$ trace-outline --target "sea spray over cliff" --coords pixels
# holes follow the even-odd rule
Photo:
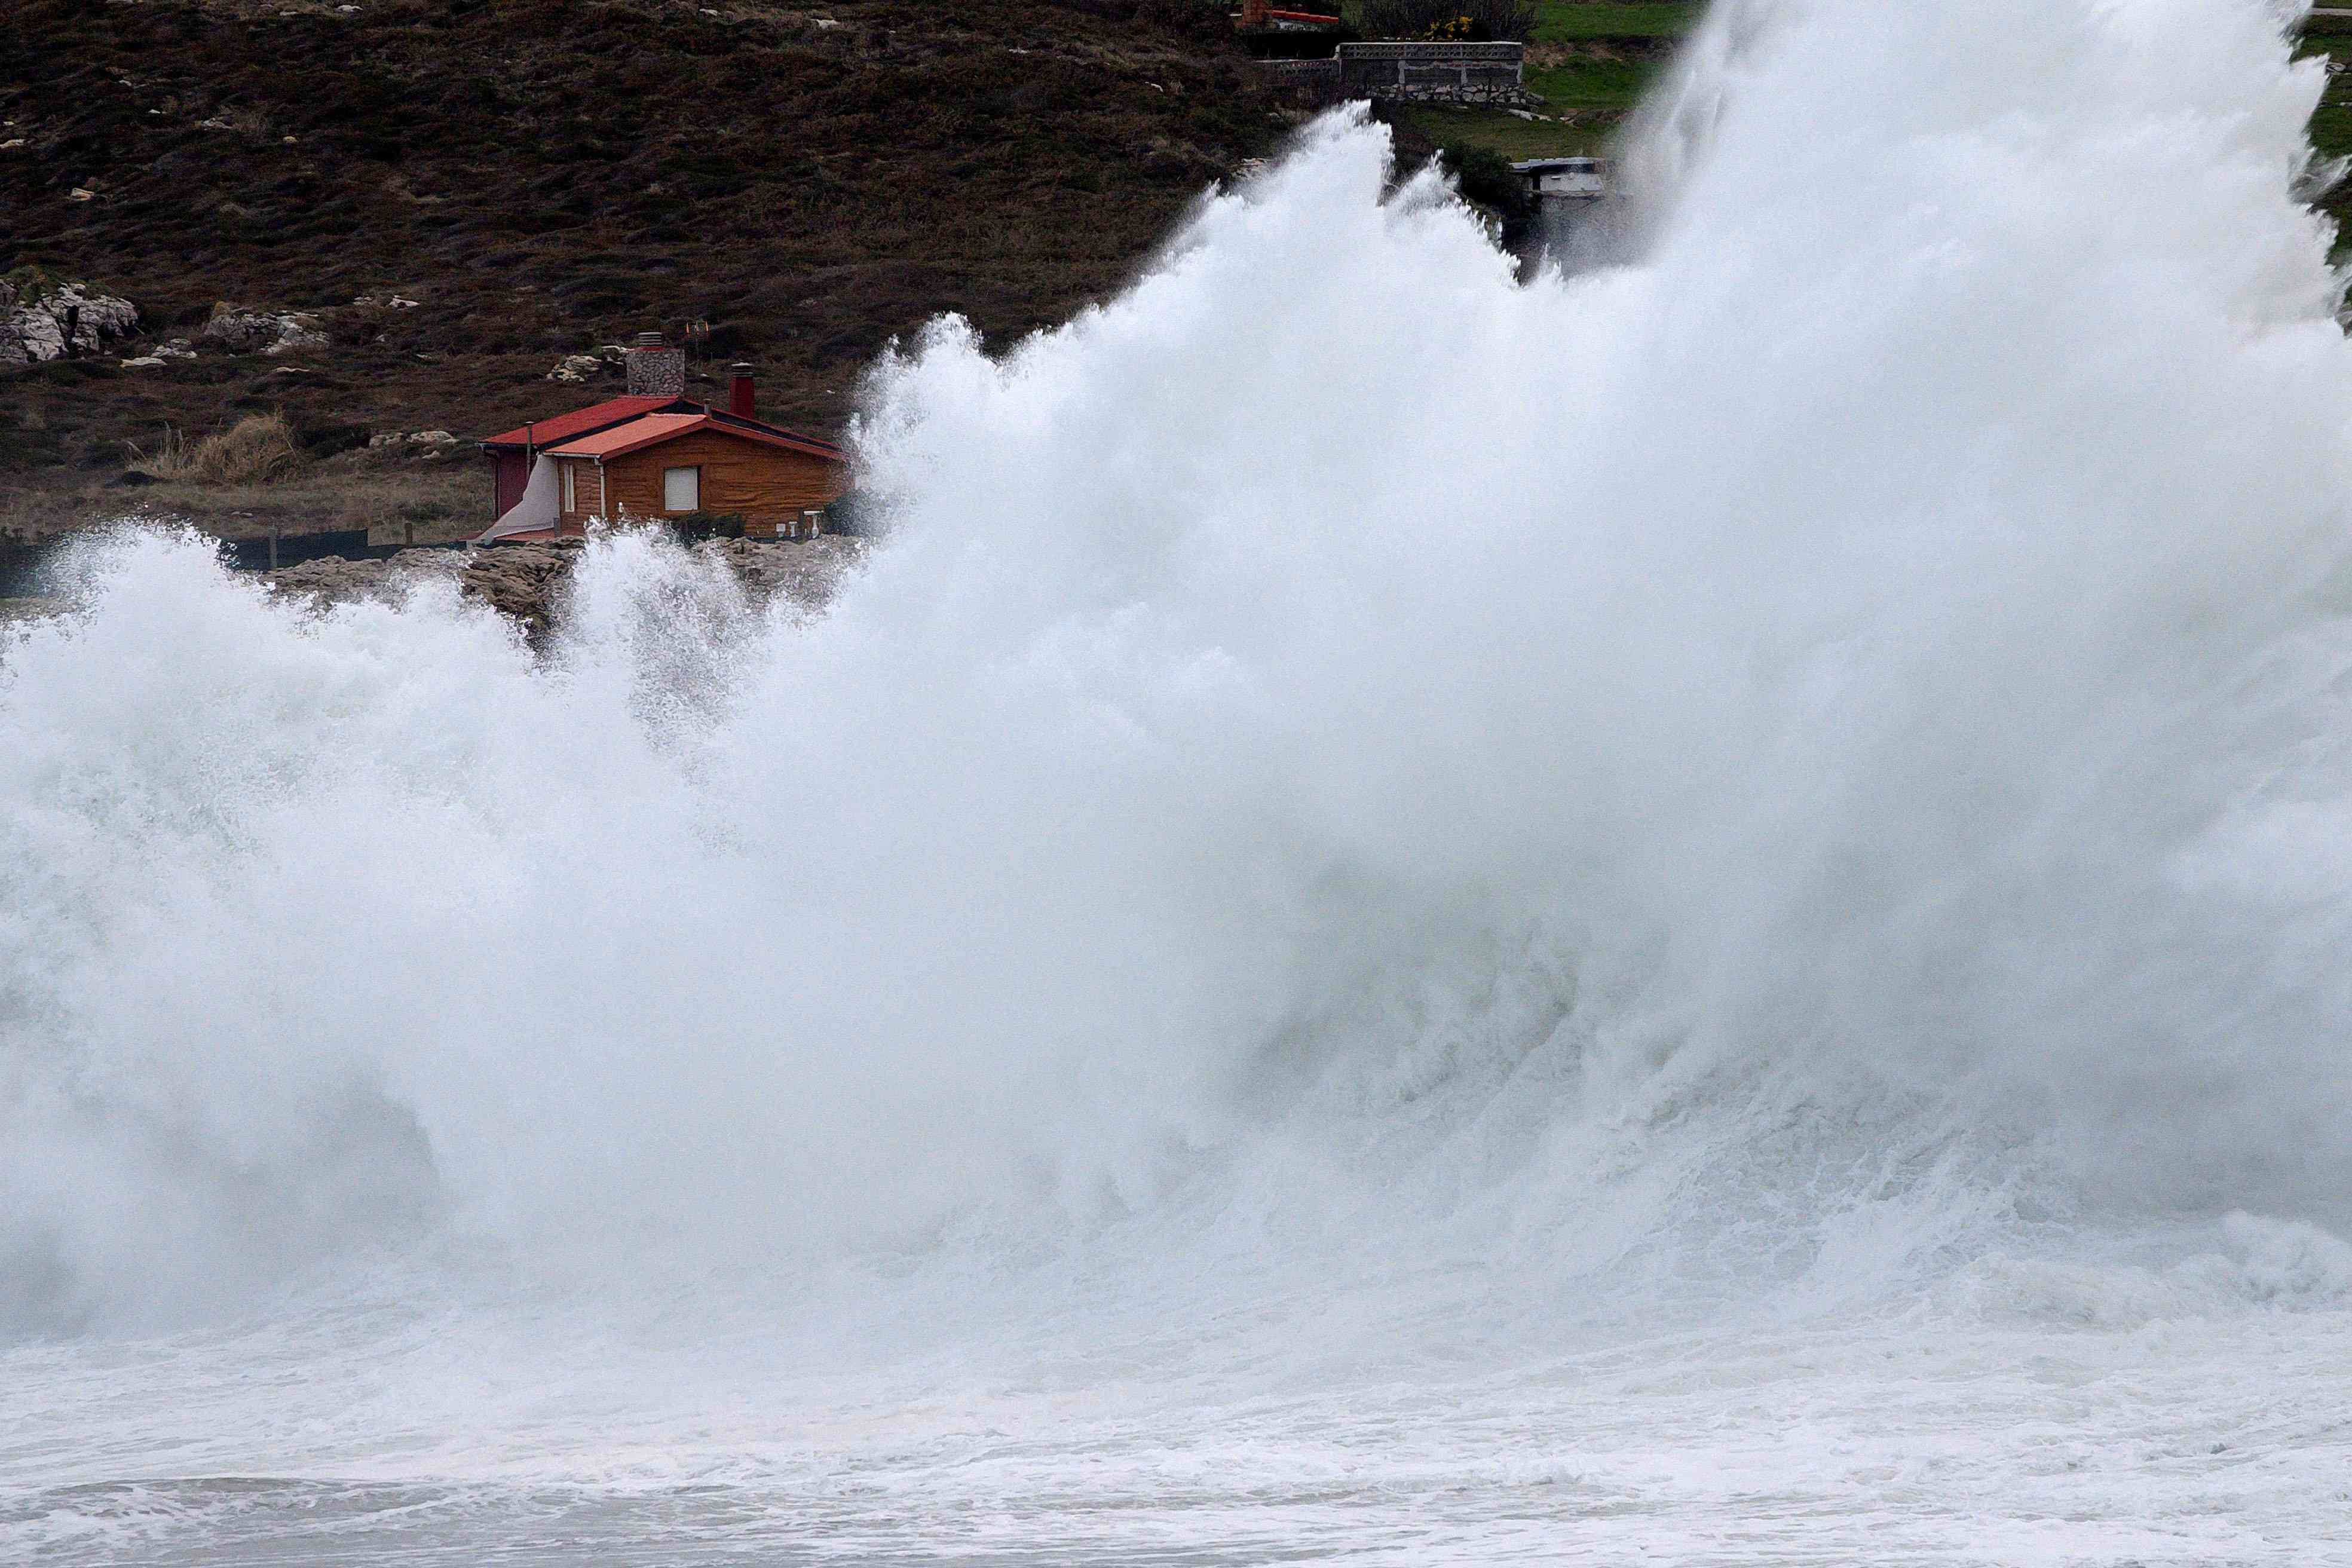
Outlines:
[[[1210,199],[1128,294],[996,357],[949,321],[878,369],[857,446],[892,537],[824,618],[763,617],[688,558],[637,537],[594,545],[561,644],[543,658],[444,591],[310,616],[218,572],[197,542],[147,532],[81,551],[82,609],[15,636],[0,675],[0,1252],[16,1331],[150,1326],[257,1306],[288,1283],[471,1265],[595,1294],[744,1271],[869,1303],[881,1287],[1045,1311],[1025,1281],[1081,1268],[1088,1298],[1195,1313],[1315,1281],[1440,1335],[1458,1313],[1637,1320],[1756,1300],[1864,1300],[2010,1248],[2211,1230],[2230,1208],[2340,1225],[2347,1144],[2347,607],[2352,383],[2325,226],[2294,199],[2320,73],[2295,64],[2261,5],[1995,3],[1926,12],[1826,2],[1776,12],[1653,181],[1626,263],[1522,284],[1433,174],[1391,182],[1384,132],[1351,111],[1325,118],[1275,172]]]

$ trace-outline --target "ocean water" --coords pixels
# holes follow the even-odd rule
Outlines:
[[[0,1559],[65,1564],[1475,1562],[2176,1564],[2352,1563],[2352,367],[2305,126],[2323,79],[2289,58],[2287,11],[2252,0],[1983,0],[1970,6],[1725,3],[1629,131],[1622,204],[1531,279],[1358,113],[1324,118],[1267,174],[1208,195],[1128,290],[1052,332],[999,344],[943,321],[875,367],[854,445],[890,534],[822,616],[748,605],[723,574],[641,535],[593,543],[556,644],[537,651],[443,585],[321,613],[275,601],[170,529],[124,527],[58,563],[71,612],[4,633],[0,704]]]

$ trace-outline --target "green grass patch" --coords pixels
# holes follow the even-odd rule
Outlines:
[[[1521,120],[1499,110],[1459,109],[1428,105],[1400,108],[1397,119],[1443,148],[1486,148],[1512,162],[1538,157],[1595,154],[1603,151],[1612,126],[1572,126]]]
[[[2310,135],[2315,149],[2324,157],[2336,157],[2352,154],[2352,103],[2324,102],[2315,113],[2310,125]]]
[[[1612,0],[1541,0],[1541,18],[1530,37],[1533,42],[1570,42],[1609,37],[1677,37],[1693,26],[1703,9],[1701,5],[1676,3],[1616,3]]]
[[[1549,110],[1626,110],[1633,106],[1656,70],[1654,62],[1632,60],[1574,60],[1560,66],[1548,68],[1528,67],[1524,73],[1524,86],[1543,98]]]
[[[1653,38],[1679,37],[1692,26],[1705,7],[1698,0],[1538,0],[1540,17],[1528,41],[1533,42],[1576,42],[1607,38]],[[1360,8],[1350,2],[1337,8],[1353,25],[1360,22]]]

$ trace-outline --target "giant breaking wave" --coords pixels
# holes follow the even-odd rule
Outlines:
[[[1609,255],[1523,282],[1437,175],[1391,170],[1384,131],[1351,111],[1321,120],[1269,174],[1210,197],[1125,295],[994,355],[950,320],[877,369],[856,441],[865,482],[896,520],[871,567],[821,619],[756,614],[719,576],[644,538],[596,544],[560,646],[544,657],[443,591],[309,616],[225,574],[191,538],[130,532],[78,552],[76,612],[14,635],[0,659],[0,1319],[19,1334],[180,1323],[372,1270],[490,1277],[593,1294],[625,1277],[957,1295],[1078,1270],[1097,1295],[1197,1309],[1309,1279],[1394,1320],[1706,1314],[1727,1301],[1872,1298],[1987,1255],[2205,1233],[2226,1213],[2261,1246],[2344,1219],[2352,938],[2352,368],[2304,129],[2323,84],[2252,0],[1895,6],[1819,0],[1718,13],[1625,155],[1637,185]]]

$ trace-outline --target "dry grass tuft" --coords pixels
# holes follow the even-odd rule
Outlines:
[[[152,454],[134,443],[125,443],[132,467],[157,479],[171,481],[184,480],[192,476],[193,447],[182,434],[167,424],[160,444]]]
[[[131,444],[129,447],[134,466],[162,480],[224,485],[274,483],[289,478],[303,465],[303,454],[291,426],[281,413],[244,416],[232,426],[192,445],[167,425],[162,443],[152,455]]]
[[[274,482],[290,476],[303,463],[303,455],[292,427],[282,413],[245,416],[229,428],[198,443],[192,458],[194,477],[204,482],[220,484],[255,484]]]

